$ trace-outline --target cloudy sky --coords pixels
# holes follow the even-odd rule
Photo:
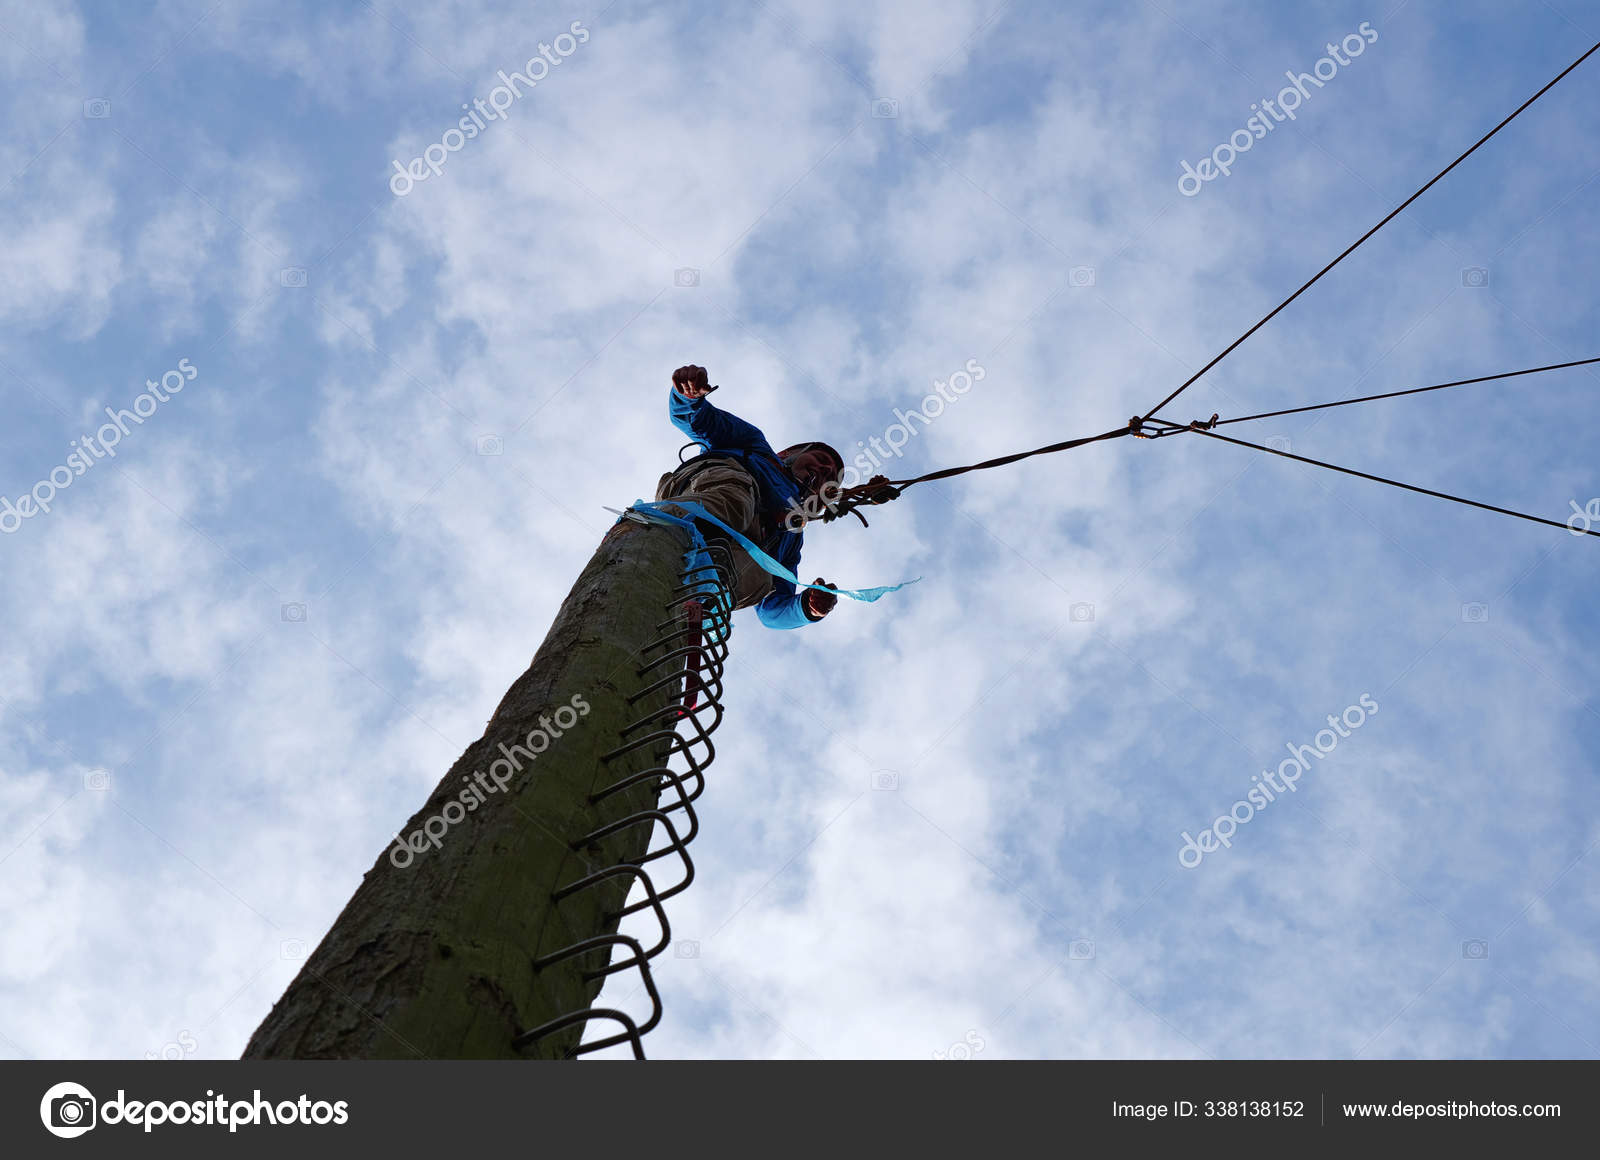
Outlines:
[[[682,441],[664,414],[670,369],[705,363],[723,404],[785,443],[816,436],[853,452],[973,359],[984,378],[901,448],[900,477],[1110,428],[1157,401],[1600,37],[1596,0],[1229,3],[503,3],[1,2],[0,587],[8,612],[0,684],[0,1057],[235,1057],[361,877],[519,676],[616,507],[649,492]],[[1600,1055],[1597,542],[1194,437],[1114,442],[916,490],[870,517],[814,530],[803,568],[852,586],[923,582],[799,632],[770,632],[742,613],[691,889],[669,903],[680,950],[656,961],[667,1014],[646,1045],[655,1057],[1593,1057]],[[1169,418],[1223,417],[1599,355],[1594,271],[1600,244],[1600,58],[1592,59],[1173,404]],[[1593,367],[1231,428],[1232,434],[1560,520],[1600,495]],[[1179,851],[1348,708],[1351,729],[1194,868]],[[1178,181],[1348,36],[1362,46],[1210,182]],[[477,133],[398,176],[545,43],[558,63]],[[36,487],[165,374],[168,388],[65,488]],[[643,1012],[643,997],[620,979],[607,997]]]

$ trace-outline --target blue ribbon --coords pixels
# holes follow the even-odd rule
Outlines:
[[[863,602],[874,602],[889,593],[919,581],[920,577],[900,584],[856,590],[846,589],[832,589],[800,581],[794,573],[769,555],[749,539],[695,502],[681,499],[652,502],[636,500],[629,510],[651,520],[685,527],[690,531],[695,543],[695,566],[709,566],[710,560],[705,554],[705,542],[693,519],[681,517],[662,509],[670,505],[689,512],[693,517],[704,520],[723,530],[739,544],[756,564],[770,574],[788,581],[800,588],[808,588],[837,594]]]

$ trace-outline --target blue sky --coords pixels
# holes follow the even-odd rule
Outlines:
[[[197,374],[40,512],[0,537],[0,587],[12,612],[0,672],[0,1056],[93,1057],[235,1056],[368,868],[521,673],[616,506],[649,493],[681,441],[664,416],[667,375],[685,361],[708,365],[720,403],[785,442],[865,443],[972,359],[986,374],[903,449],[902,476],[1109,428],[1148,408],[1600,37],[1595,2],[1345,4],[542,4],[36,4],[2,2],[0,493],[14,502],[181,359]],[[794,634],[740,621],[691,890],[671,900],[674,934],[700,954],[656,960],[667,1016],[647,1044],[657,1057],[926,1057],[981,1040],[977,1057],[1592,1057],[1600,1054],[1600,879],[1593,542],[1192,437],[1111,443],[915,490],[871,517],[814,531],[803,568],[853,586],[924,581]],[[1590,61],[1173,404],[1171,419],[1237,414],[1595,356],[1600,62]],[[1557,519],[1600,495],[1594,368],[1232,428],[1240,436]],[[1377,38],[1222,176],[1186,198],[1177,178],[1363,21]],[[1365,693],[1380,708],[1194,870],[1178,864],[1180,846]],[[388,179],[574,21],[589,38],[403,198]],[[644,1009],[625,982],[607,998]]]

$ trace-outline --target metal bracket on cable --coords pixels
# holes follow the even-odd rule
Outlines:
[[[1140,438],[1153,440],[1188,431],[1190,427],[1171,422],[1160,418],[1143,420],[1141,428],[1137,429],[1130,428],[1131,433]]]

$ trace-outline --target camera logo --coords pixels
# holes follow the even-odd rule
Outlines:
[[[674,286],[681,288],[690,288],[700,286],[700,273],[698,268],[677,268],[674,272]]]
[[[896,770],[881,769],[873,772],[870,779],[871,789],[881,791],[896,791],[899,787],[899,776]]]
[[[1461,605],[1461,618],[1463,622],[1472,623],[1483,623],[1489,621],[1489,606],[1480,602],[1471,602]]]
[[[198,1043],[192,1033],[185,1029],[179,1032],[176,1042],[169,1042],[163,1045],[159,1053],[147,1051],[144,1055],[146,1061],[181,1061],[186,1059],[197,1051]]]
[[[1463,941],[1462,948],[1462,957],[1465,959],[1478,960],[1489,958],[1489,946],[1487,940],[1475,939]]]
[[[282,604],[280,612],[283,622],[295,623],[306,622],[306,606],[298,601]]]
[[[70,1082],[61,1082],[49,1088],[41,1101],[40,1110],[41,1119],[46,1129],[59,1138],[76,1138],[96,1126],[96,1100],[84,1086]]]
[[[1486,287],[1489,283],[1489,272],[1486,268],[1478,267],[1469,267],[1463,269],[1461,273],[1463,287],[1476,288]]]
[[[1265,440],[1265,446],[1273,450],[1286,453],[1291,451],[1292,444],[1290,438],[1285,435],[1274,435]]]
[[[958,1061],[971,1060],[985,1048],[986,1042],[979,1031],[975,1029],[969,1029],[961,1042],[954,1043],[945,1051],[933,1051],[932,1059]]]
[[[1095,606],[1089,602],[1075,602],[1069,606],[1069,621],[1079,623],[1095,621]]]
[[[478,437],[476,443],[477,454],[481,456],[499,456],[503,454],[504,450],[503,438],[497,434],[487,434]]]
[[[1069,944],[1068,957],[1072,960],[1093,960],[1096,956],[1096,949],[1094,941],[1089,939],[1075,939]]]
[[[104,98],[91,98],[85,100],[83,104],[83,115],[85,119],[103,119],[111,117],[111,102]]]
[[[700,943],[696,940],[676,940],[674,944],[674,956],[681,959],[696,959],[700,957]]]
[[[871,114],[874,118],[885,119],[894,119],[898,117],[899,107],[899,100],[891,98],[877,98],[871,104]]]
[[[1096,286],[1096,268],[1089,266],[1075,266],[1069,272],[1069,280],[1070,286],[1076,288]]]
[[[303,288],[307,286],[308,278],[306,269],[299,267],[288,267],[280,270],[280,285],[289,288]]]

